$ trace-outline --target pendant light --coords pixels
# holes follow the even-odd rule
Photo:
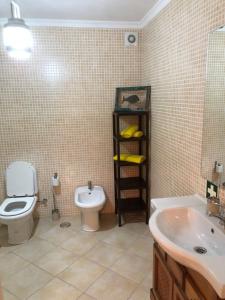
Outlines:
[[[3,42],[6,50],[11,57],[25,59],[30,57],[32,50],[33,42],[32,35],[30,29],[25,23],[23,19],[21,19],[20,8],[18,4],[13,1],[11,1],[11,18],[8,19],[8,23],[5,24],[3,28]]]

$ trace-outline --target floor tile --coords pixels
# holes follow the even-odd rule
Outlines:
[[[57,276],[59,277],[59,278],[65,281],[83,291],[84,291],[102,274],[105,270],[105,268],[96,264],[96,263],[90,261],[84,258],[81,258],[78,260],[63,272]]]
[[[38,259],[43,256],[50,251],[52,251],[55,247],[56,246],[51,243],[49,243],[49,242],[42,239],[36,238],[33,239],[28,241],[19,248],[14,251],[14,253],[15,253],[21,257],[32,262]]]
[[[149,273],[148,271],[147,273],[144,280],[141,282],[140,286],[145,289],[145,291],[149,292],[150,288],[152,288],[152,282],[153,278],[151,277],[153,276],[152,269]]]
[[[3,284],[11,275],[16,273],[20,271],[26,267],[29,263],[29,262],[24,260],[24,259],[17,256],[13,253],[9,253],[2,256],[0,258],[0,282]]]
[[[88,295],[92,296],[97,299],[102,300],[128,300],[132,293],[136,288],[137,284],[123,277],[112,271],[108,270],[98,279],[90,286],[86,292]]]
[[[150,233],[150,232],[149,228],[147,224],[143,222],[139,222],[135,223],[129,223],[125,224],[122,226],[125,230],[129,230],[130,231],[138,234],[139,235],[143,235],[149,233]]]
[[[139,283],[145,278],[147,272],[150,272],[150,269],[149,262],[140,257],[139,257],[135,255],[131,255],[125,254],[114,263],[111,267],[112,270],[127,278]]]
[[[35,236],[35,237],[44,233],[56,226],[56,223],[52,221],[52,219],[48,217],[43,218],[35,219],[34,220],[34,231],[33,236]]]
[[[104,214],[100,215],[100,230],[98,232],[104,231],[108,231],[112,229],[114,229],[118,226],[117,223],[117,216],[114,214]]]
[[[86,294],[82,294],[78,299],[79,300],[94,300],[97,298],[94,298]]]
[[[46,272],[41,270],[33,265],[29,265],[21,271],[10,277],[10,280],[9,280],[5,283],[3,285],[8,291],[17,296],[21,300],[25,299],[31,295],[50,281],[52,277]]]
[[[7,246],[3,246],[1,247],[0,248],[0,257],[8,253],[12,252],[12,248],[9,246],[5,247]]]
[[[96,245],[98,241],[91,233],[81,232],[78,233],[72,236],[67,240],[63,243],[62,242],[61,247],[72,252],[77,255],[82,255],[84,254]]]
[[[54,278],[54,279],[30,297],[28,300],[73,300],[78,299],[79,295],[80,297],[81,292],[70,285],[57,278]]]
[[[3,290],[3,300],[17,300],[18,298],[10,293],[4,289]],[[0,298],[1,300],[1,295]]]
[[[59,245],[68,239],[72,236],[72,232],[66,229],[67,228],[62,228],[58,225],[49,230],[48,231],[41,234],[40,237],[50,242],[56,244],[54,245]]]
[[[119,228],[114,214],[101,216],[101,227],[99,231],[90,233],[81,231],[80,216],[61,217],[58,221],[53,222],[51,217],[39,219],[34,234],[30,240],[24,244],[12,246],[8,245],[8,234],[6,226],[0,226],[0,272],[0,278],[3,284],[5,300],[27,299],[32,300],[66,299],[93,300],[123,300],[148,299],[152,278],[151,266],[153,241],[146,225],[141,223],[129,223]],[[64,221],[72,223],[70,229],[62,229],[59,225]],[[110,267],[115,271],[109,270],[105,269]]]
[[[35,266],[36,265],[42,269],[52,274],[52,275],[56,275],[61,272],[74,262],[77,257],[72,253],[68,251],[58,247],[57,248],[50,252],[45,255],[35,262]]]
[[[8,244],[8,227],[6,225],[0,224],[0,245],[3,246],[7,246]]]
[[[80,231],[81,229],[81,220],[80,215],[76,215],[78,216],[67,216],[61,217],[59,221],[57,222],[60,224],[64,222],[68,222],[72,225],[69,227],[68,226],[68,230],[76,231]]]
[[[19,245],[12,245],[8,243],[8,227],[6,225],[0,224],[0,257],[5,254],[11,252],[19,247]]]
[[[130,232],[125,230],[121,230],[119,229],[121,228],[117,227],[107,235],[107,237],[102,240],[105,242],[111,244],[116,247],[126,249],[138,238],[138,235],[135,233]]]
[[[146,238],[142,237],[140,238],[130,245],[129,252],[137,255],[141,257],[149,260],[152,261],[153,257],[153,245],[154,241],[150,238]]]
[[[87,258],[100,264],[106,267],[108,267],[112,265],[122,254],[124,251],[124,250],[114,247],[108,244],[103,242],[99,242],[96,246],[89,251],[86,255]]]
[[[149,300],[150,296],[150,292],[151,291],[147,292],[143,289],[141,288],[137,288],[129,299],[130,300]]]

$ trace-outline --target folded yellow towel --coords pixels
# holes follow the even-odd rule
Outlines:
[[[138,130],[138,126],[136,125],[132,125],[128,127],[121,131],[121,133],[120,133],[122,137],[127,138],[131,138],[136,131]]]
[[[120,154],[120,160],[122,161],[126,161],[127,157],[130,155],[128,154]],[[113,158],[114,160],[118,160],[118,156],[116,154]]]
[[[129,155],[126,159],[126,161],[135,163],[139,164],[143,162],[145,159],[146,158],[142,155]]]
[[[143,131],[136,131],[133,135],[133,137],[138,137],[138,138],[143,136]]]
[[[126,154],[122,153],[121,155],[120,153],[120,161],[126,161],[135,163],[139,164],[143,162],[145,159],[146,158],[142,155],[136,155]],[[117,161],[118,160],[118,156],[116,155],[112,158]]]

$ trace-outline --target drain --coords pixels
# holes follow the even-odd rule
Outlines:
[[[71,226],[71,223],[69,222],[62,222],[60,225],[61,228],[67,228]]]
[[[197,252],[199,254],[206,254],[207,253],[207,249],[203,247],[199,246],[197,246],[193,248],[195,252]]]

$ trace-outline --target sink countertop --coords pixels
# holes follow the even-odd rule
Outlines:
[[[202,197],[197,194],[190,196],[151,199],[154,212],[149,221],[150,230],[154,238],[167,253],[173,258],[180,263],[195,270],[207,279],[221,298],[225,298],[225,248],[223,253],[219,254],[213,253],[206,255],[201,255],[189,250],[175,242],[177,238],[175,233],[173,239],[171,239],[162,232],[159,227],[159,221],[157,224],[157,220],[163,213],[172,211],[179,210],[191,208],[196,214],[202,220],[207,224],[207,230],[205,231],[201,228],[199,232],[199,239],[201,242],[201,235],[210,242],[210,236],[207,232],[208,228],[213,228],[218,236],[224,238],[221,242],[221,246],[225,241],[225,231],[222,225],[219,224],[219,219],[214,217],[207,216],[206,211],[206,198]],[[170,226],[170,219],[168,217],[168,225]],[[177,215],[173,215],[174,221]],[[164,224],[166,224],[167,220],[164,220]],[[215,244],[214,247],[216,249]]]

